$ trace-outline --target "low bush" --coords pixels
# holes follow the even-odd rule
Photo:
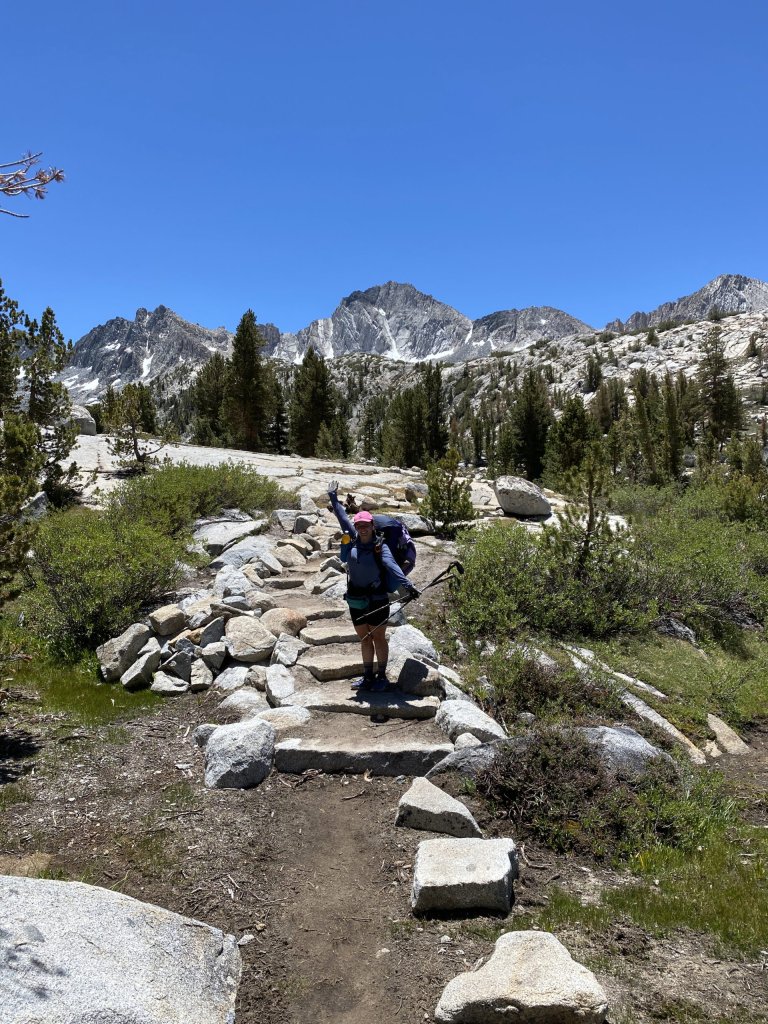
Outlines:
[[[706,773],[682,774],[689,771],[665,760],[656,760],[641,777],[616,775],[605,768],[595,748],[578,731],[543,725],[525,735],[525,741],[502,753],[478,779],[478,791],[488,800],[492,814],[513,821],[517,835],[534,837],[557,852],[574,851],[600,859],[623,860],[653,848],[664,847],[692,851],[715,832],[721,833],[736,817],[736,809],[716,777]]]
[[[71,654],[83,646],[93,646],[118,633],[140,617],[147,606],[158,603],[164,593],[175,587],[182,573],[183,543],[171,540],[142,520],[130,521],[124,516],[106,515],[80,508],[48,515],[40,524],[33,555],[25,572],[32,586],[25,599],[36,633],[49,641],[55,650]]]
[[[617,631],[639,629],[655,616],[652,581],[646,565],[636,556],[634,540],[627,533],[613,530],[601,519],[588,537],[578,522],[546,529],[538,536],[529,535],[523,528],[503,523],[463,536],[460,550],[466,573],[455,593],[455,622],[459,633],[470,639],[479,637],[506,638],[520,630],[544,630],[555,636],[605,636]]]
[[[715,518],[694,518],[682,512],[638,523],[635,528],[641,557],[653,568],[659,613],[674,615],[700,631],[717,637],[728,623],[745,624],[763,623],[768,612],[768,537],[739,522],[722,522]]]
[[[257,511],[267,515],[277,507],[297,507],[296,494],[284,490],[275,482],[248,467],[228,462],[217,466],[194,466],[187,463],[165,466],[147,475],[130,480],[110,497],[108,509],[112,515],[121,514],[131,521],[143,520],[152,524],[154,529],[169,536],[179,536],[198,518],[215,513],[224,508],[235,508],[252,513]]]
[[[674,506],[680,498],[680,488],[676,485],[670,485],[663,487],[655,487],[644,485],[634,485],[627,483],[613,487],[607,500],[607,505],[611,511],[631,521],[653,517]]]
[[[571,666],[563,666],[552,660],[538,657],[521,648],[499,647],[483,666],[483,675],[489,680],[489,686],[475,685],[474,694],[486,710],[509,729],[519,714],[525,712],[533,713],[538,718],[552,721],[567,720],[591,721],[617,718],[622,713],[622,707],[615,682],[596,673],[581,673]]]

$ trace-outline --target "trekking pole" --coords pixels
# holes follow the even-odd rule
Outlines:
[[[464,566],[458,561],[453,561],[430,582],[423,587],[417,594],[410,594],[405,597],[400,599],[399,602],[401,608],[415,600],[423,594],[428,589],[440,584],[459,578],[464,572]],[[375,609],[358,617],[358,621],[366,618],[371,615],[376,613],[379,609]],[[458,575],[452,575],[454,569],[456,569]]]

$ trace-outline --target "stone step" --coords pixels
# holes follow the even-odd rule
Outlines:
[[[341,772],[359,774],[367,771],[374,775],[393,776],[421,776],[453,750],[453,746],[430,720],[394,721],[376,725],[359,715],[342,715],[315,713],[311,722],[275,745],[275,766],[278,771],[290,774],[300,774],[312,768],[331,773]]]
[[[269,592],[288,590],[301,588],[304,591],[304,582],[306,577],[286,573],[285,575],[273,577],[265,582],[264,591]]]
[[[298,664],[310,671],[315,678],[321,681],[350,678],[363,673],[363,666],[360,643],[353,644],[332,644],[316,647],[311,647],[300,656]]]
[[[349,619],[348,608],[345,602],[309,596],[302,586],[301,590],[288,590],[271,596],[277,607],[300,611],[310,622],[314,622],[345,617]]]
[[[318,625],[308,626],[300,633],[300,639],[314,646],[321,646],[335,644],[359,643],[359,639],[351,622],[347,619],[347,622],[334,625]]]
[[[385,715],[390,718],[407,719],[423,719],[434,718],[440,703],[436,696],[420,697],[393,691],[380,693],[352,691],[346,679],[305,686],[299,685],[292,693],[281,695],[278,706],[297,706],[313,711],[342,714],[348,713],[364,715]]]

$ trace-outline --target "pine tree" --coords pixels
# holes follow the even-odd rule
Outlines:
[[[681,475],[684,443],[683,438],[683,429],[678,402],[677,390],[670,374],[666,373],[663,387],[664,423],[663,458],[665,475],[668,479],[677,480]]]
[[[272,415],[272,397],[266,388],[266,375],[262,357],[262,351],[265,343],[258,329],[254,312],[249,309],[242,317],[235,334],[228,383],[228,393],[224,403],[223,414],[227,429],[237,447],[256,452],[262,447]]]
[[[49,307],[44,311],[39,327],[35,321],[29,322],[25,343],[28,354],[23,361],[25,389],[27,393],[27,416],[38,426],[40,452],[42,457],[42,486],[50,498],[59,504],[69,492],[77,467],[71,466],[66,471],[62,466],[76,440],[76,428],[70,423],[71,401],[64,385],[53,379],[64,368],[69,353],[62,333],[57,326],[54,311]]]
[[[544,460],[547,478],[554,484],[558,483],[564,475],[579,467],[585,456],[590,443],[597,439],[598,428],[595,420],[589,413],[579,395],[566,399],[561,417],[553,423],[548,432]]]
[[[19,343],[20,329],[25,320],[25,315],[19,308],[18,303],[5,294],[0,279],[0,419],[10,411],[18,407],[17,392],[17,376],[20,365]]]
[[[446,427],[445,406],[442,383],[442,372],[439,364],[427,363],[423,385],[424,391],[426,439],[425,446],[427,459],[439,459],[445,454],[448,443],[448,431]]]
[[[459,452],[454,448],[449,448],[444,457],[431,463],[427,469],[426,479],[428,490],[428,494],[421,507],[423,514],[434,521],[439,532],[447,536],[453,536],[459,524],[473,519],[475,515],[471,500],[471,487],[469,482],[460,478],[458,474],[459,462]]]
[[[590,354],[587,359],[585,369],[584,390],[589,393],[597,391],[602,379],[602,370],[600,360],[598,356],[594,354]]]
[[[382,428],[382,459],[384,464],[404,466],[424,466],[427,460],[426,439],[426,414],[423,389],[418,384],[415,388],[406,389],[393,397],[387,407]]]
[[[66,471],[59,465],[69,456],[76,434],[67,421],[72,407],[66,389],[52,379],[63,367],[69,351],[57,326],[52,309],[45,309],[40,325],[29,319],[5,293],[0,284],[0,588],[4,589],[19,567],[31,543],[34,527],[21,519],[23,503],[42,485],[51,499],[57,501],[62,498],[77,468],[72,466]],[[24,373],[20,379],[17,375],[23,365]]]
[[[290,411],[290,442],[292,450],[301,456],[308,457],[314,455],[316,443],[321,424],[325,423],[330,425],[336,413],[335,395],[325,360],[310,346],[295,376]]]
[[[227,426],[223,413],[228,391],[230,375],[230,367],[228,361],[217,351],[201,369],[191,389],[195,418],[193,428],[193,443],[217,446],[227,445]]]
[[[383,447],[382,428],[388,404],[385,395],[375,395],[366,403],[362,417],[358,437],[361,444],[363,458],[381,460]]]
[[[524,376],[518,396],[512,411],[512,422],[518,439],[517,446],[517,460],[528,479],[535,480],[541,477],[547,437],[553,418],[546,386],[540,374],[534,369],[529,369]]]
[[[128,469],[140,472],[146,472],[160,450],[176,438],[170,429],[161,429],[159,437],[147,437],[144,425],[150,412],[153,421],[156,414],[150,392],[141,384],[128,384],[123,390],[115,395],[111,410],[105,417],[105,425],[111,435],[108,441],[109,450],[118,459],[118,464]]]
[[[289,430],[288,416],[283,386],[275,375],[274,382],[274,396],[272,421],[269,432],[269,449],[278,454],[284,454],[288,452]]]
[[[711,433],[717,444],[721,448],[728,436],[741,427],[743,416],[741,400],[732,375],[728,372],[728,368],[721,328],[713,327],[708,333],[703,345],[703,356],[698,368],[697,379],[699,387],[699,402],[700,416],[704,430]]]

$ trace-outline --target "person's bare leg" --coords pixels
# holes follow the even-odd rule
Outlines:
[[[373,674],[373,668],[375,644],[374,637],[369,626],[364,624],[355,625],[355,630],[360,640],[361,646],[361,654],[364,667],[364,674]]]
[[[389,647],[386,632],[387,625],[385,623],[375,629],[373,633],[373,643],[375,650],[377,665],[378,674],[385,675],[388,661],[388,653]]]

